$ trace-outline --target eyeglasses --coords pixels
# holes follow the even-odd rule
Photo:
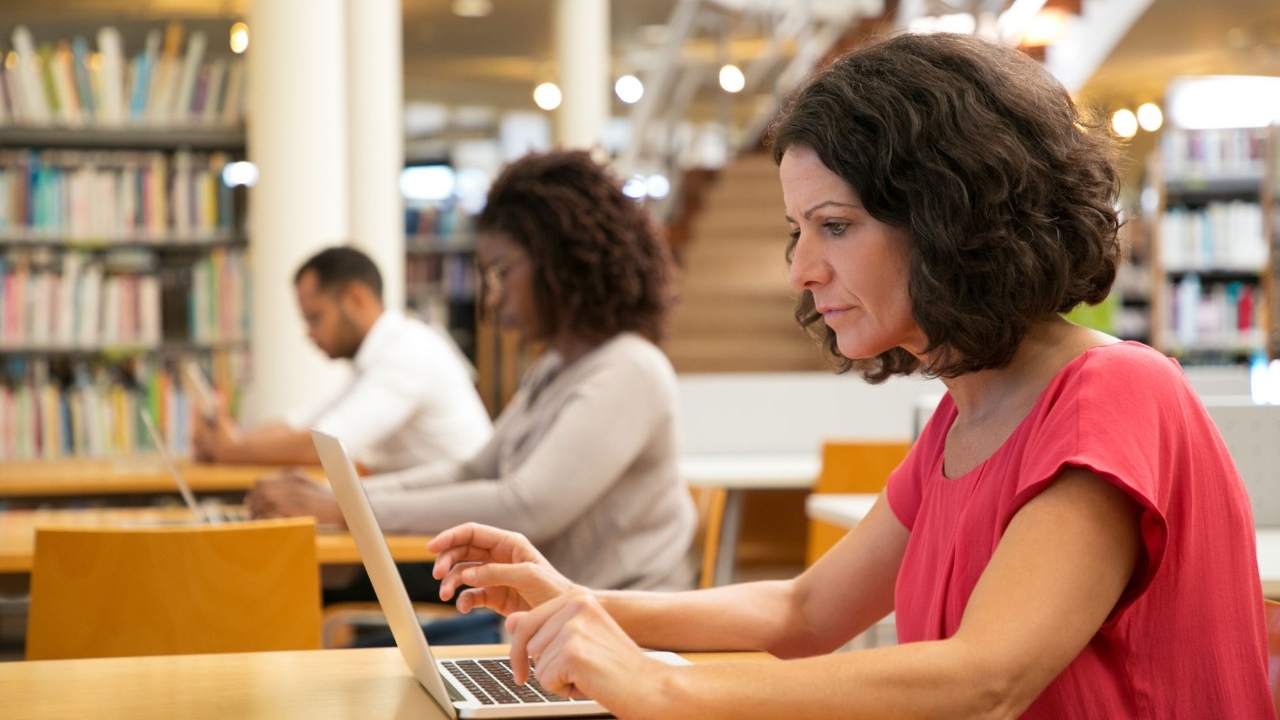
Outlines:
[[[528,258],[521,254],[512,254],[505,258],[500,259],[488,265],[478,267],[480,273],[484,291],[496,294],[501,294],[503,290],[503,284],[509,272],[522,263],[526,262]]]

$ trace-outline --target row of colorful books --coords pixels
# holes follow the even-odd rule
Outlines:
[[[144,46],[129,53],[117,28],[107,26],[99,29],[94,48],[83,35],[67,39],[36,39],[29,28],[19,25],[13,30],[10,60],[0,67],[0,125],[55,126],[117,126],[139,124],[160,126],[233,125],[241,123],[245,115],[246,67],[243,57],[215,57],[207,53],[208,40],[202,31],[187,33],[181,23],[173,22],[163,32],[157,27],[147,35]]]
[[[0,155],[0,238],[102,241],[135,241],[178,242],[235,236],[236,228],[235,200],[232,189],[222,182],[221,174],[230,159],[225,153],[153,152],[54,150],[1,150]]]
[[[167,268],[164,273],[132,270],[121,272],[100,254],[70,250],[49,259],[42,253],[15,252],[0,258],[0,348],[12,350],[81,349],[87,350],[155,346],[170,338],[205,343],[244,340],[248,332],[244,252],[218,248],[192,263],[190,268]],[[165,308],[167,302],[181,307]]]
[[[1161,258],[1166,270],[1173,271],[1218,269],[1258,272],[1266,265],[1269,248],[1264,232],[1263,211],[1259,202],[1231,201],[1227,202],[1211,202],[1199,208],[1171,207],[1162,215],[1160,227]]]
[[[52,370],[45,360],[9,366],[0,378],[0,460],[15,459],[103,458],[156,451],[141,421],[141,408],[147,408],[170,447],[178,455],[189,455],[192,423],[196,421],[194,404],[184,392],[177,369],[181,363],[143,361],[131,367],[115,364],[78,362],[71,367]],[[227,375],[222,371],[241,360],[225,356],[214,357],[215,377]]]
[[[1166,285],[1166,305],[1170,310],[1169,327],[1178,347],[1189,350],[1213,348],[1237,349],[1262,347],[1264,336],[1265,296],[1257,286],[1237,281],[1225,283],[1204,283],[1197,273],[1187,273],[1176,283]]]
[[[1161,143],[1165,177],[1171,181],[1191,179],[1244,178],[1260,178],[1265,168],[1268,128],[1251,128],[1188,130],[1177,128],[1166,128],[1162,134]]]

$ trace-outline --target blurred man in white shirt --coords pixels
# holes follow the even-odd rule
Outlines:
[[[192,442],[199,460],[224,463],[316,465],[318,461],[308,430],[313,426],[340,438],[360,465],[378,473],[470,458],[489,439],[493,427],[463,359],[451,340],[427,324],[383,308],[381,273],[367,254],[348,246],[326,248],[303,263],[294,276],[296,298],[311,340],[332,359],[351,359],[354,373],[339,393],[314,405],[288,411],[281,420],[243,431],[222,408],[212,423],[197,423]]]

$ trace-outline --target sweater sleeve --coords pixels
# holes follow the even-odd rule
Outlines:
[[[584,378],[550,414],[548,427],[520,465],[501,477],[457,478],[469,481],[427,486],[422,481],[382,484],[370,498],[384,531],[434,533],[463,522],[475,521],[522,533],[536,544],[555,537],[591,506],[631,467],[662,423],[670,421],[672,411],[655,375],[628,358],[618,358]],[[500,422],[486,451],[499,447],[514,423]],[[512,402],[516,413],[525,405]],[[533,408],[528,413],[539,413],[547,408]],[[486,469],[496,470],[496,461]]]

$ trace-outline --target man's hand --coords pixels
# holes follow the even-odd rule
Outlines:
[[[314,516],[318,523],[345,527],[345,522],[331,489],[311,479],[295,468],[274,475],[258,479],[245,497],[245,506],[252,518],[266,518],[302,516]]]
[[[229,452],[241,442],[241,431],[237,424],[224,413],[220,412],[211,420],[197,417],[192,437],[192,443],[196,460],[204,462],[214,462],[225,461]]]

